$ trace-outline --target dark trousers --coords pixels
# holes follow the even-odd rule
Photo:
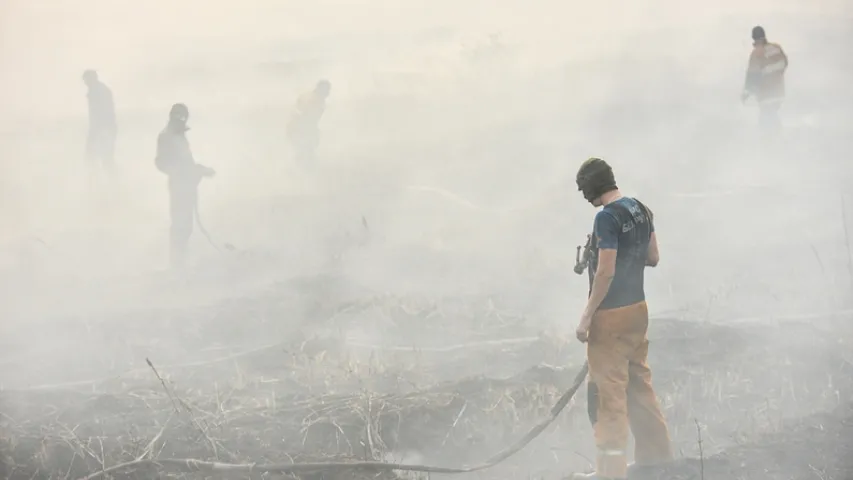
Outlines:
[[[94,166],[98,165],[108,172],[113,172],[115,167],[115,159],[114,159],[116,139],[116,127],[104,126],[102,127],[90,127],[86,144],[86,155],[91,165]]]
[[[197,200],[197,186],[178,186],[170,185],[169,192],[170,222],[170,266],[175,267],[180,267],[186,262],[189,240],[193,231],[193,225]]]
[[[297,120],[289,129],[288,134],[293,150],[296,161],[300,164],[305,167],[311,166],[315,159],[316,151],[320,142],[320,133],[317,125],[308,124],[303,120]]]
[[[779,132],[781,128],[781,120],[779,115],[779,111],[781,107],[781,102],[763,102],[759,104],[759,126],[763,133],[772,135]]]

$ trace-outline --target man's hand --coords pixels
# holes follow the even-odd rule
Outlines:
[[[576,330],[576,334],[577,338],[582,344],[587,342],[592,321],[592,317],[585,314],[583,314]]]
[[[210,178],[214,177],[216,173],[214,169],[201,165],[199,165],[199,171],[201,176],[206,178]]]

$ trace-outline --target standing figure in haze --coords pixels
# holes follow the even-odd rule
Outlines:
[[[89,126],[86,148],[86,155],[93,170],[99,162],[101,167],[109,173],[115,172],[114,155],[117,131],[115,110],[112,91],[104,83],[100,81],[97,72],[93,70],[86,70],[82,78],[88,90],[87,96],[88,100]]]
[[[326,105],[326,100],[330,93],[331,86],[328,80],[320,80],[312,91],[300,95],[297,101],[294,112],[287,126],[287,135],[291,144],[297,161],[305,165],[312,164],[315,158],[315,153],[320,141],[319,122],[323,115]]]
[[[744,102],[752,95],[756,98],[759,108],[759,125],[767,133],[773,133],[779,130],[781,123],[779,116],[779,110],[785,96],[785,90],[784,75],[788,66],[788,59],[780,44],[768,42],[764,29],[760,26],[756,26],[752,29],[753,49],[750,55],[742,98]]]
[[[582,164],[577,174],[577,184],[585,199],[595,207],[602,207],[595,217],[590,243],[589,272],[590,287],[588,300],[576,331],[577,338],[586,344],[589,369],[588,398],[588,413],[594,429],[597,451],[596,472],[591,474],[577,474],[568,478],[583,479],[626,479],[630,470],[631,478],[657,478],[656,474],[673,459],[668,429],[651,383],[651,372],[647,363],[648,345],[647,333],[649,317],[644,290],[644,268],[656,266],[659,260],[658,246],[651,212],[638,200],[621,194],[616,184],[612,169],[604,160],[591,158]],[[635,437],[634,465],[628,468],[627,453],[629,430]]]
[[[170,263],[172,267],[180,267],[185,263],[188,251],[188,242],[193,230],[193,222],[196,214],[198,195],[198,186],[202,178],[215,176],[215,170],[195,162],[186,136],[189,113],[186,105],[179,103],[171,107],[168,124],[158,136],[155,162],[157,169],[168,176],[169,207],[171,224],[170,229]]]

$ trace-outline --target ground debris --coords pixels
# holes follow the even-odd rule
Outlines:
[[[294,478],[233,471],[251,465],[378,460],[454,467],[474,463],[505,447],[546,416],[584,358],[579,347],[538,331],[522,314],[489,295],[440,298],[378,294],[320,276],[280,287],[256,297],[235,299],[218,305],[158,312],[137,312],[124,331],[121,322],[90,323],[94,348],[75,348],[73,352],[52,352],[43,359],[70,359],[60,368],[13,354],[5,371],[33,376],[0,393],[1,478],[80,478],[141,459],[130,468],[115,470],[115,478],[209,478],[228,468],[233,478]],[[652,321],[653,369],[676,448],[694,459],[696,419],[706,427],[704,473],[693,460],[680,460],[669,471],[671,479],[770,478],[841,478],[850,446],[850,430],[838,430],[843,413],[808,416],[816,411],[829,410],[852,392],[849,362],[839,355],[837,340],[805,328],[795,336],[742,325],[737,327],[659,318]],[[516,457],[488,471],[489,479],[548,478],[583,466],[595,453],[581,394],[551,429]],[[184,473],[145,460],[190,459],[209,471]],[[349,471],[315,477],[328,479],[395,478],[391,472]],[[130,361],[107,374],[95,368],[122,356]],[[256,334],[240,348],[233,340],[241,331]],[[32,386],[39,381],[67,380],[71,377],[94,379]],[[150,356],[158,376],[142,361]],[[417,471],[397,475],[419,479]]]
[[[136,387],[131,391],[102,393],[38,391],[2,393],[4,444],[8,478],[84,478],[99,471],[137,460],[132,469],[141,478],[151,474],[154,464],[139,461],[183,458],[232,464],[311,463],[382,459],[400,448],[418,451],[468,449],[496,435],[517,435],[521,428],[544,417],[572,376],[562,370],[540,366],[507,379],[475,378],[441,384],[422,391],[405,394],[374,394],[363,392],[314,396],[295,392],[270,395],[263,384],[217,396],[176,389],[172,395],[153,384],[146,390]],[[219,471],[201,462],[199,470]],[[325,476],[321,478],[359,478],[359,476]]]

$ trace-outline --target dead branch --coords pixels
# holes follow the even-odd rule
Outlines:
[[[844,196],[842,193],[841,198],[841,205],[842,223],[844,231],[845,239],[845,245],[847,253],[847,261],[848,272],[850,276],[851,282],[853,282],[853,254],[851,250],[849,232],[847,219],[846,206],[846,201]]]
[[[698,420],[694,419],[697,431],[697,438],[700,458],[700,480],[704,480],[704,459],[703,444],[701,432],[701,427]]]
[[[160,375],[150,360],[146,358],[146,362],[157,378],[161,384],[167,396],[171,401],[176,413],[180,413],[177,402],[166,384],[164,379]]]
[[[412,465],[372,461],[350,462],[334,462],[291,464],[237,464],[217,462],[210,462],[193,459],[182,459],[136,460],[111,467],[83,478],[89,480],[117,471],[145,466],[154,466],[159,468],[170,467],[185,472],[193,472],[197,471],[222,473],[226,472],[255,473],[302,474],[321,471],[360,470],[380,471],[389,470],[450,474],[457,473],[469,473],[489,468],[505,460],[522,449],[554,421],[571,400],[586,378],[589,366],[585,363],[576,376],[573,385],[565,392],[551,409],[550,415],[536,425],[522,438],[514,444],[499,452],[484,462],[472,466],[454,467],[444,467],[425,465]],[[368,420],[368,433],[371,428]]]
[[[207,441],[211,446],[215,458],[219,459],[217,444],[207,433],[207,429],[202,426],[196,418],[192,409],[187,402],[184,401],[168,388],[164,379],[159,374],[150,360],[146,357],[146,362],[157,377],[171,401],[177,413],[180,414],[180,410],[178,408],[178,404],[183,406],[193,425]]]

